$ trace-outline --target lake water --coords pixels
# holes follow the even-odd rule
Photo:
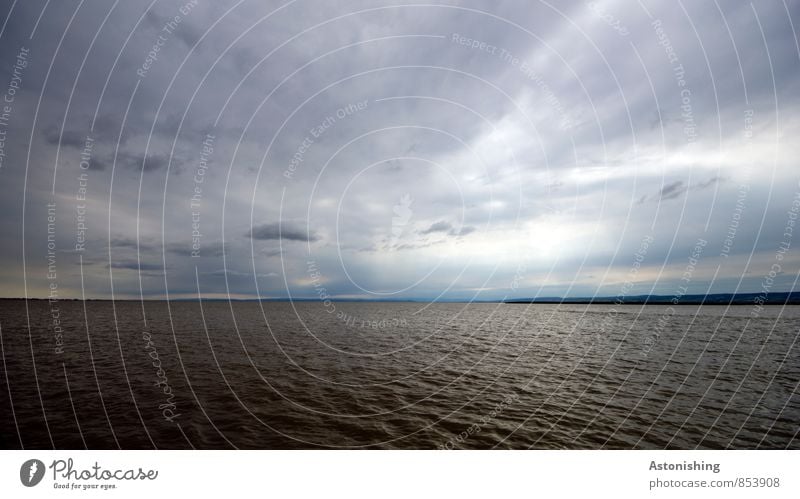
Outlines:
[[[0,300],[3,368],[0,389],[0,437],[3,448],[353,448],[567,448],[571,449],[692,448],[800,448],[800,356],[798,350],[800,307],[766,307],[759,312],[748,306],[658,306],[371,303],[268,302],[98,302]]]

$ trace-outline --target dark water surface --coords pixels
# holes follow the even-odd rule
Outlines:
[[[3,365],[0,388],[0,437],[3,448],[306,448],[329,447],[411,448],[800,448],[800,359],[797,341],[800,325],[800,307],[766,307],[758,313],[748,306],[629,306],[377,303],[323,303],[171,302],[58,302],[55,313],[47,301],[1,300],[0,305]],[[63,330],[61,340],[54,329],[54,314]]]

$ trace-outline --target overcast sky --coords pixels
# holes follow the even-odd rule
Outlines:
[[[779,291],[792,290],[800,268],[800,230],[790,232],[800,206],[800,62],[798,1],[613,2],[449,1],[417,5],[396,1],[82,1],[0,1],[0,186],[0,296],[75,298],[252,297],[424,299],[495,299],[512,297]]]

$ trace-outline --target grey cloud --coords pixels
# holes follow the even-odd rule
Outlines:
[[[162,246],[160,242],[147,238],[142,238],[138,241],[133,238],[122,236],[112,237],[110,244],[113,251],[123,249],[135,251],[138,250],[140,254],[155,255],[160,255],[162,251]],[[163,250],[174,255],[184,257],[191,257],[194,251],[191,242],[187,240],[186,242],[170,242],[163,246]],[[223,245],[221,241],[217,241],[205,242],[204,240],[198,253],[202,257],[221,257],[223,254]]]
[[[164,267],[160,264],[154,263],[138,262],[135,260],[128,260],[124,261],[115,261],[106,266],[114,269],[118,269],[142,271],[162,271]]]
[[[62,134],[59,127],[55,125],[51,125],[42,130],[42,134],[48,144],[55,145],[60,145],[63,147],[70,147],[78,149],[83,149],[86,141],[86,135],[78,132],[65,129]]]
[[[136,239],[124,236],[117,236],[111,238],[110,244],[112,248],[125,248],[149,250],[154,248],[154,244],[150,241],[144,240],[141,239],[137,241]]]
[[[283,252],[281,249],[265,249],[260,253],[267,257],[275,257],[282,256]]]
[[[726,178],[717,176],[715,176],[703,182],[701,182],[693,186],[692,189],[699,190],[705,189],[724,182],[727,180]]]
[[[164,155],[148,155],[150,156],[131,154],[124,154],[119,158],[124,166],[131,169],[141,169],[146,172],[164,169],[169,165],[169,158]]]
[[[195,250],[192,246],[191,242],[188,241],[184,243],[170,243],[166,246],[166,250],[172,254],[184,257],[191,257],[195,254],[197,254],[201,257],[222,257],[224,253],[222,242],[218,241],[214,242],[203,242],[201,245],[199,250]]]
[[[287,240],[311,242],[319,240],[319,237],[312,231],[307,231],[299,227],[284,223],[270,223],[255,226],[245,235],[256,240]]]
[[[686,184],[682,181],[676,181],[666,185],[660,190],[659,197],[662,201],[663,200],[675,199],[687,190]]]
[[[445,233],[450,236],[465,236],[475,231],[476,227],[470,226],[454,227],[451,223],[444,221],[439,221],[430,225],[427,229],[420,231],[420,234],[425,235],[437,233]]]
[[[171,159],[168,154],[156,153],[145,154],[128,152],[119,152],[116,157],[118,166],[131,170],[149,172],[164,170],[169,166],[173,173],[180,173],[186,162],[183,158],[173,155]],[[101,163],[103,169],[107,163],[113,163],[113,155]]]
[[[221,276],[246,277],[252,277],[254,273],[250,272],[245,272],[229,269],[219,269],[214,271],[202,273],[208,275]],[[255,275],[258,277],[277,277],[279,274],[275,272],[268,272],[266,273],[259,273]]]
[[[409,250],[415,250],[423,248],[431,247],[432,246],[444,244],[444,241],[440,240],[432,241],[422,243],[409,243],[397,245],[394,249],[398,251]]]
[[[638,200],[638,205],[648,201],[665,201],[675,199],[687,192],[691,190],[695,191],[709,188],[725,181],[726,179],[718,176],[714,176],[704,181],[692,185],[688,185],[683,181],[674,181],[667,184],[656,194],[651,196],[644,196]]]
[[[447,232],[452,230],[452,225],[445,221],[438,221],[429,226],[428,228],[420,232],[422,234],[430,234],[440,232]]]
[[[463,236],[467,235],[476,231],[476,228],[472,226],[464,226],[458,229],[451,229],[448,233],[448,235],[453,236]]]
[[[89,160],[89,170],[94,171],[106,171],[109,165],[108,162],[105,158],[94,157]]]

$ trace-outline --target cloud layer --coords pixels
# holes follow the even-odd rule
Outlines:
[[[610,2],[443,2],[420,6],[394,2],[199,2],[19,2],[1,7],[0,92],[11,100],[0,119],[2,166],[0,269],[3,296],[47,296],[56,282],[60,297],[156,298],[230,295],[236,297],[315,297],[310,267],[332,296],[404,299],[500,299],[505,297],[636,293],[671,294],[685,284],[694,292],[759,291],[775,263],[781,264],[771,290],[793,290],[799,261],[792,250],[776,260],[779,247],[799,245],[791,229],[798,192],[800,49],[795,37],[797,4],[789,1],[661,4]],[[688,282],[681,281],[698,240],[708,241]],[[638,257],[643,240],[650,240],[645,256]]]

